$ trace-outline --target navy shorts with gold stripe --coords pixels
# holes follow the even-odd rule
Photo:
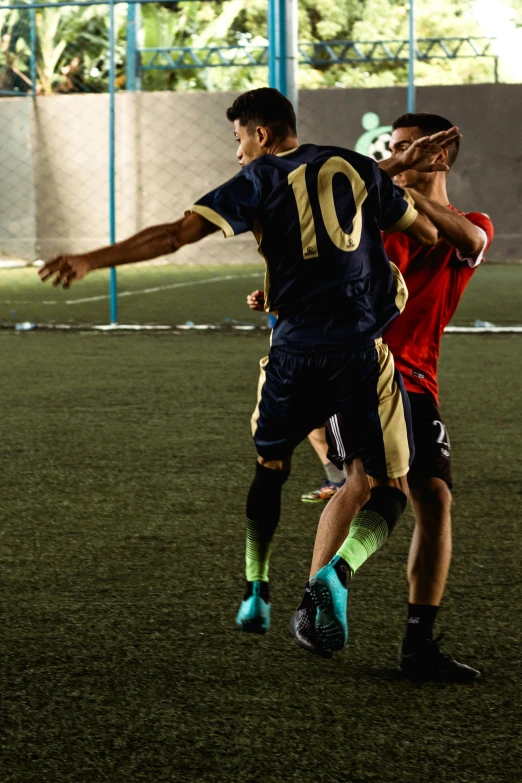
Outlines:
[[[386,344],[376,340],[367,345],[350,350],[340,350],[338,345],[329,350],[323,346],[314,351],[295,348],[271,348],[268,360],[262,360],[258,407],[253,416],[254,441],[259,455],[265,459],[286,459],[312,429],[322,426],[334,414],[339,413],[346,423],[346,431],[350,433],[350,443],[346,445],[346,450],[355,451],[362,458],[365,471],[376,478],[397,478],[407,473],[413,454],[409,403],[400,374],[395,369],[393,358]]]

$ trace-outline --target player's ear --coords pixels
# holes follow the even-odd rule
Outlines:
[[[272,133],[270,128],[259,126],[256,129],[256,135],[258,143],[262,147],[266,147],[270,145],[272,141]]]
[[[447,164],[448,160],[449,153],[449,149],[446,147],[441,150],[441,151],[437,157],[437,162]]]

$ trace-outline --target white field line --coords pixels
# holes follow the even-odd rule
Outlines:
[[[118,298],[154,293],[162,291],[187,287],[192,286],[239,279],[252,279],[262,277],[263,272],[241,275],[233,275],[219,276],[197,280],[188,281],[133,291],[128,291],[118,292]],[[0,300],[0,304],[9,305],[56,305],[61,304],[74,305],[96,301],[101,301],[110,299],[110,294],[96,296],[69,300],[45,300],[41,301],[27,300]]]
[[[128,291],[118,292],[118,298],[154,293],[162,291],[175,289],[224,281],[228,281],[238,279],[247,279],[258,278],[262,276],[262,272],[243,275],[233,275],[219,276],[197,280],[171,284],[163,286],[154,287],[132,291]],[[100,296],[84,298],[64,301],[68,305],[73,305],[110,299],[110,295],[102,295]]]
[[[243,324],[234,324],[223,326],[216,324],[185,324],[179,325],[141,324],[117,324],[95,325],[83,324],[79,325],[73,324],[51,324],[39,323],[27,331],[37,328],[46,331],[95,332],[169,332],[178,333],[188,331],[237,331],[262,332],[269,331],[269,327],[265,325]],[[451,334],[522,334],[522,325],[499,327],[448,327],[445,332]],[[15,329],[15,324],[1,325],[1,329]]]
[[[507,326],[503,327],[499,326],[481,327],[469,327],[449,326],[445,328],[444,333],[481,334],[489,334],[506,333],[522,333],[522,325],[514,325],[512,326]]]

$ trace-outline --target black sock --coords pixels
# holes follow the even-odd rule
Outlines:
[[[433,638],[433,626],[439,607],[437,606],[426,605],[408,604],[408,619],[406,625],[406,633],[403,648],[406,651],[415,649],[423,643]]]
[[[259,593],[260,596],[266,603],[270,603],[270,599],[269,582],[260,582]],[[252,596],[253,592],[253,582],[247,581],[244,595],[242,600],[246,600]]]
[[[289,471],[269,469],[256,462],[256,472],[248,495],[246,511],[246,579],[251,582],[258,581],[264,582],[268,581],[268,576],[271,542],[279,521],[281,505],[282,488],[289,475]]]

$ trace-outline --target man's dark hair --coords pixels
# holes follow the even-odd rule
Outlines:
[[[453,125],[449,120],[439,115],[425,112],[427,113],[407,113],[396,119],[392,126],[393,131],[399,128],[418,127],[426,135],[432,135],[438,132],[450,129]],[[451,167],[455,161],[459,152],[460,140],[456,139],[448,148],[448,155],[447,164]]]
[[[291,102],[277,90],[272,88],[260,88],[244,93],[238,97],[227,111],[226,115],[229,121],[239,120],[241,126],[246,127],[250,136],[254,133],[257,126],[269,127],[274,135],[278,139],[296,135],[296,116]]]

